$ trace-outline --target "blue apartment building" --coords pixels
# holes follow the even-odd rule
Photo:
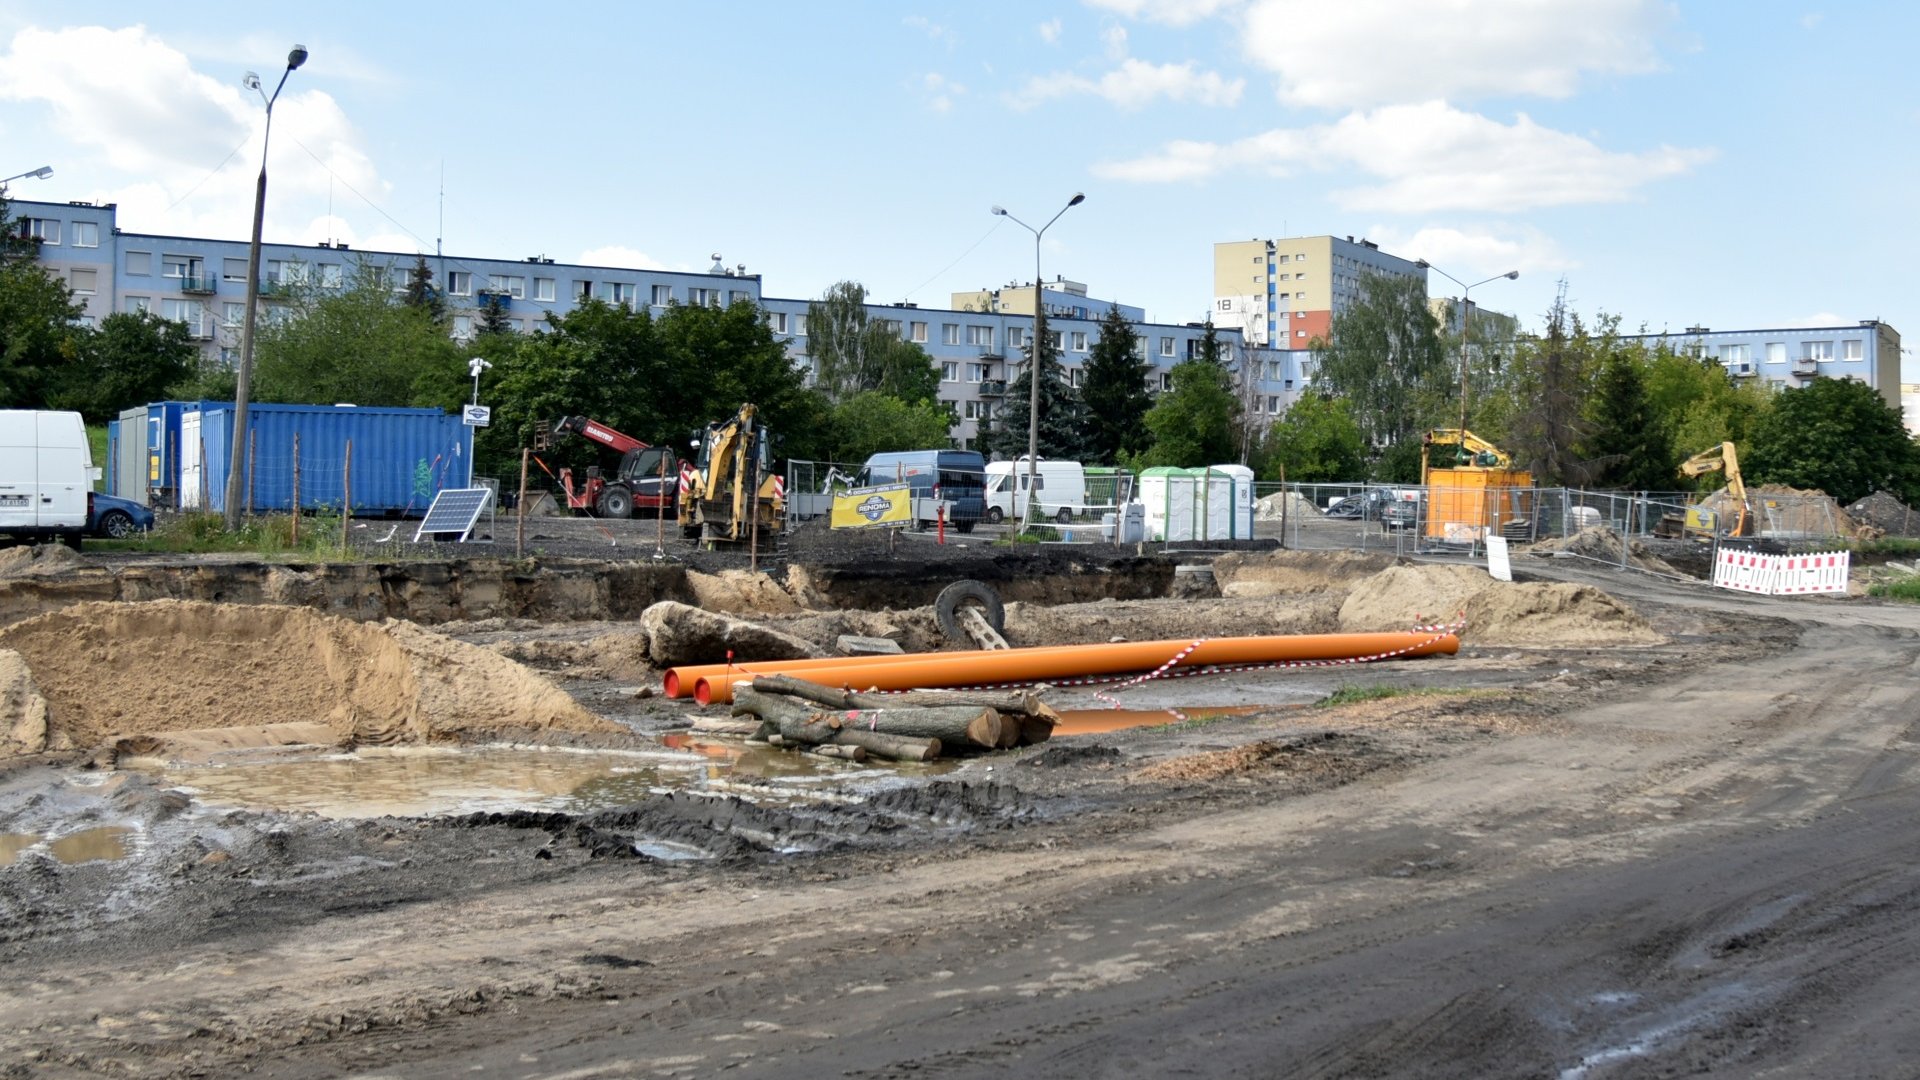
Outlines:
[[[1818,378],[1844,378],[1858,380],[1877,390],[1892,408],[1901,409],[1901,336],[1892,326],[1877,320],[1861,320],[1852,325],[1719,331],[1706,327],[1690,327],[1678,333],[1627,335],[1622,339],[1654,345],[1666,344],[1678,353],[1719,361],[1736,380],[1756,379],[1779,387],[1798,388]]]
[[[85,309],[81,320],[95,324],[109,313],[146,311],[184,323],[209,357],[234,362],[238,356],[247,289],[248,242],[120,231],[113,203],[11,201],[17,228],[41,240],[40,262],[67,282]],[[664,310],[670,303],[724,306],[743,301],[760,307],[776,337],[783,338],[795,364],[813,371],[807,348],[807,300],[764,296],[762,278],[739,264],[728,268],[718,254],[707,273],[567,265],[539,255],[516,260],[437,255],[424,256],[450,312],[452,335],[458,340],[475,332],[485,303],[497,304],[511,330],[540,333],[549,314],[565,315],[589,296],[610,303]],[[940,398],[956,418],[950,434],[956,446],[972,449],[1004,404],[1006,390],[1025,364],[1021,351],[1031,327],[1032,287],[1005,288],[1006,303],[995,310],[930,309],[909,305],[869,305],[869,317],[896,326],[902,337],[923,346],[941,369]],[[341,287],[364,267],[386,268],[397,291],[403,289],[420,255],[350,249],[347,244],[294,245],[263,242],[259,283],[268,318],[275,295],[293,286]],[[1077,386],[1109,301],[1089,300],[1083,287],[1064,282],[1042,288],[1050,324],[1070,380]],[[1137,355],[1154,367],[1147,377],[1150,391],[1171,388],[1171,366],[1198,351],[1205,324],[1148,322],[1141,308],[1119,305],[1138,336]],[[1222,346],[1238,346],[1238,331],[1219,328]]]

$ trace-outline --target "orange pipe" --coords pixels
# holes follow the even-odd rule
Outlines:
[[[1191,640],[1161,641],[988,651],[984,656],[961,654],[924,654],[905,658],[861,659],[834,666],[814,666],[797,670],[801,676],[824,685],[888,691],[1000,683],[1023,683],[1074,677],[1114,675],[1155,670],[1192,646]],[[1351,660],[1391,653],[1405,657],[1457,652],[1459,639],[1451,633],[1395,632],[1222,638],[1203,641],[1174,664],[1174,668],[1309,661]],[[693,695],[700,704],[731,701],[734,682],[751,679],[758,674],[785,674],[795,670],[771,663],[756,665],[759,669],[701,676],[694,684]]]
[[[948,651],[833,657],[808,659],[755,661],[681,666],[668,669],[663,676],[664,696],[674,698],[691,696],[700,678],[733,674],[798,674],[810,670],[863,665],[921,661],[931,657],[947,658],[958,657],[983,658],[1006,655],[1008,650],[956,650]],[[1037,654],[1085,648],[1079,645],[1027,647],[1023,652]]]

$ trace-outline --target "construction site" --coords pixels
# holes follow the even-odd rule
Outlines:
[[[1817,596],[1773,595],[1714,585],[1691,539],[1623,541],[1606,525],[1512,549],[1510,581],[1492,575],[1484,553],[1282,549],[1274,538],[1222,544],[1027,544],[799,527],[774,553],[707,552],[636,521],[539,523],[540,558],[514,560],[453,544],[445,557],[307,564],[9,548],[0,564],[0,1056],[7,1076],[910,1075],[1084,1076],[1191,1069],[1222,1075],[1637,1076],[1691,1071],[1891,1076],[1905,1070],[1911,913],[1918,608],[1861,596],[1857,581]],[[1288,643],[1280,652],[1215,652],[1241,640]],[[985,656],[958,675],[898,674]]]

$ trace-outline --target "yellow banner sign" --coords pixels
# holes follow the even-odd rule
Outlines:
[[[910,525],[912,520],[911,488],[905,484],[851,489],[834,496],[831,514],[831,527],[835,529],[853,528],[904,527]]]

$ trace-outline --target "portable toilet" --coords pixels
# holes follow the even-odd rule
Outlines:
[[[1163,466],[1145,469],[1140,475],[1140,500],[1145,507],[1147,539],[1155,542],[1193,540],[1194,486],[1189,470]]]
[[[1210,507],[1217,497],[1221,512],[1209,514],[1209,539],[1251,539],[1253,535],[1254,501],[1254,474],[1252,469],[1238,464],[1214,465],[1209,471]]]

